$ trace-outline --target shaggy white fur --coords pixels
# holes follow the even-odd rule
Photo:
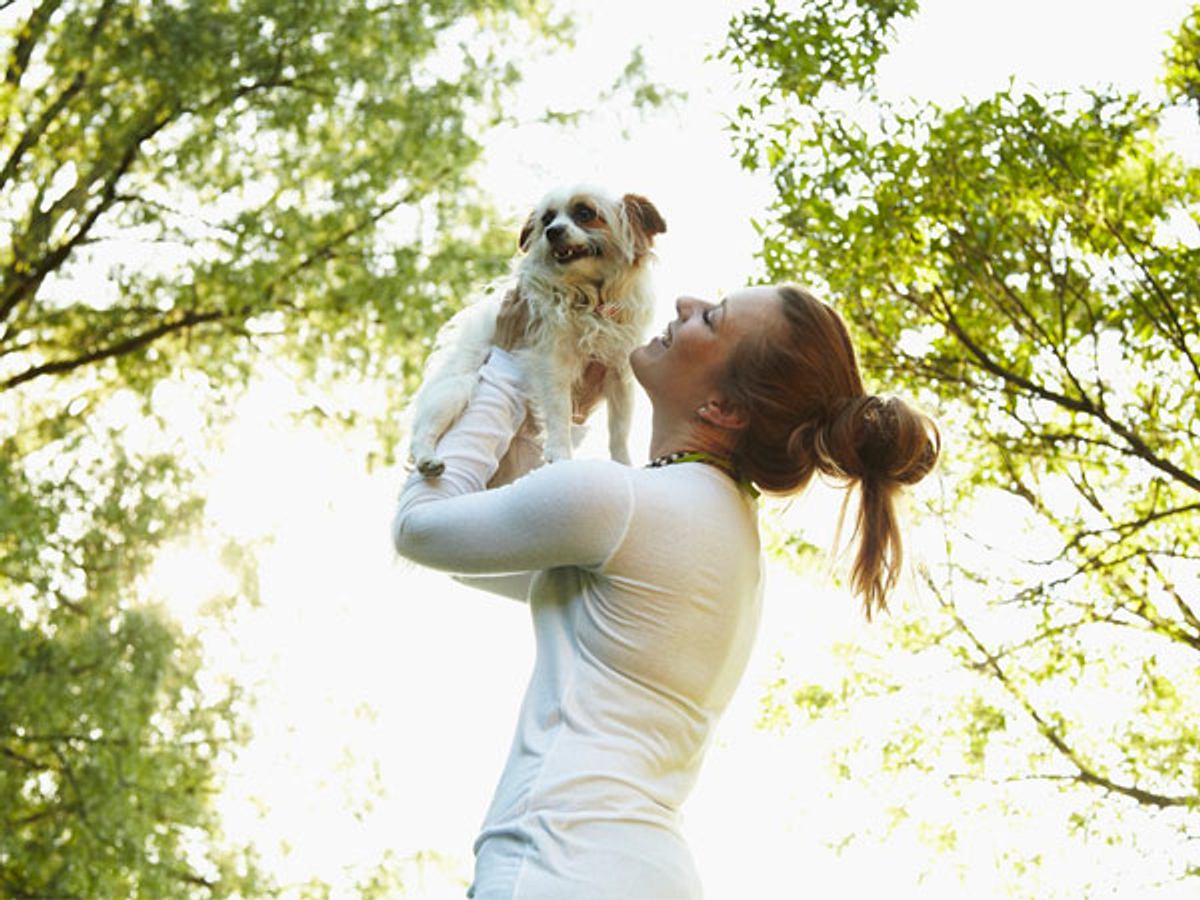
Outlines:
[[[494,339],[496,315],[504,298],[515,289],[529,309],[528,341],[514,352],[526,374],[534,419],[543,431],[546,462],[569,458],[572,397],[590,360],[598,360],[608,368],[602,392],[608,407],[610,456],[624,464],[630,461],[628,442],[633,402],[633,378],[627,357],[642,341],[654,307],[647,270],[654,236],[667,231],[664,220],[650,201],[633,193],[616,200],[594,188],[579,186],[550,192],[531,213],[520,234],[520,255],[510,276],[461,310],[440,330],[426,366],[426,376],[411,405],[410,456],[425,477],[440,476],[445,464],[436,456],[436,443],[466,407]]]

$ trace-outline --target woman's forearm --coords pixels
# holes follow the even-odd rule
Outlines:
[[[467,493],[484,490],[499,468],[515,435],[519,432],[527,414],[521,371],[512,356],[498,348],[494,348],[480,371],[479,382],[466,409],[438,443],[438,454],[445,462],[445,471],[437,478],[427,479],[416,471],[410,475],[401,491],[397,510],[393,523],[393,536],[398,550],[402,553],[410,513],[425,504]],[[528,457],[528,448],[521,446],[521,457]]]
[[[494,349],[464,413],[438,443],[437,454],[446,464],[442,475],[427,480],[417,472],[410,476],[401,493],[391,532],[398,553],[421,565],[459,574],[514,573],[565,565],[596,566],[609,557],[627,527],[633,504],[628,469],[615,463],[598,461],[565,461],[524,473],[512,483],[485,490],[526,416],[521,370],[508,354]]]

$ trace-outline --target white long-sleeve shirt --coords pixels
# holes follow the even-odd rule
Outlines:
[[[474,845],[475,877],[467,895],[475,900],[563,900],[681,900],[703,896],[693,859],[680,831],[681,807],[697,776],[715,727],[744,671],[760,620],[762,573],[755,504],[724,472],[703,463],[682,463],[656,469],[635,469],[610,461],[568,460],[537,469],[502,487],[485,490],[527,414],[520,370],[510,355],[495,348],[482,370],[472,402],[437,447],[447,469],[437,480],[412,474],[401,493],[392,531],[398,552],[424,565],[468,576],[507,574],[506,578],[461,578],[528,601],[536,639],[536,659],[505,768]]]

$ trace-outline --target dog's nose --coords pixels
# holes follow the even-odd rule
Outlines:
[[[554,225],[546,230],[545,234],[550,242],[557,242],[563,235],[566,229],[565,225]]]

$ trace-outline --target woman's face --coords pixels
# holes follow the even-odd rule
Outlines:
[[[663,334],[634,350],[630,357],[633,373],[657,408],[663,403],[687,417],[712,398],[735,346],[743,338],[783,324],[781,299],[773,287],[763,286],[744,289],[728,294],[719,305],[685,295],[676,300],[677,318],[669,324]]]

